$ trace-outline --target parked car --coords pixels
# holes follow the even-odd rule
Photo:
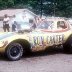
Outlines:
[[[23,33],[21,34],[12,32],[8,33],[0,34],[0,53],[5,53],[8,58],[8,59],[13,61],[18,60],[22,57],[23,53],[25,53],[31,51],[33,52],[38,51],[45,50],[45,49],[50,47],[51,46],[58,46],[62,45],[65,51],[72,53],[72,32],[70,28],[70,26],[67,22],[67,21],[63,19],[59,19],[55,18],[57,19],[53,18],[55,19],[48,19],[47,21],[40,23],[38,27],[36,29],[29,33],[25,33],[23,35]]]
[[[27,22],[17,22],[16,27],[16,31],[22,32],[27,31],[31,31],[32,29],[31,24]]]

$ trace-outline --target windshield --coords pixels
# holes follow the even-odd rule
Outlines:
[[[40,23],[37,28],[40,29],[52,29],[54,26],[54,22],[52,21],[47,21]]]

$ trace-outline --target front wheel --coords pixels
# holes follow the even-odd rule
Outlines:
[[[17,43],[12,43],[7,47],[6,52],[6,54],[9,60],[14,61],[18,60],[22,57],[23,53],[23,46],[22,48],[21,44]]]

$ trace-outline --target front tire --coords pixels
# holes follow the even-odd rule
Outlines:
[[[23,53],[23,46],[22,48],[21,44],[17,43],[12,43],[7,47],[6,52],[6,54],[9,60],[14,61],[18,60],[22,57]]]

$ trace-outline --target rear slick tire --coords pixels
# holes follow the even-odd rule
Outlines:
[[[72,54],[72,41],[68,41],[70,42],[66,42],[68,43],[63,45],[63,49],[65,53]]]

